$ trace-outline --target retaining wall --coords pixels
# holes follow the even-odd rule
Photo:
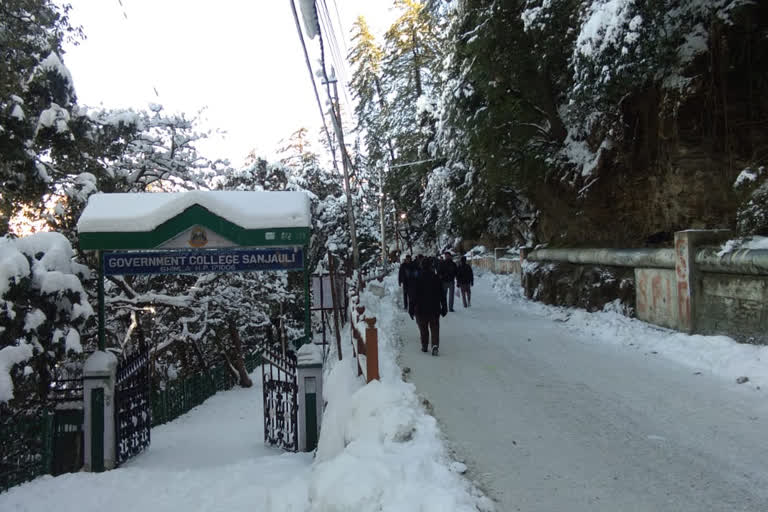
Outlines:
[[[540,262],[567,262],[580,265],[614,265],[634,268],[635,292],[635,311],[638,318],[653,324],[690,333],[727,335],[744,342],[768,343],[768,250],[743,250],[722,254],[714,247],[729,237],[730,232],[723,230],[688,230],[675,233],[675,249],[543,249],[525,254],[530,260]]]

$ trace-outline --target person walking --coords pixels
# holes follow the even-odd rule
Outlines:
[[[441,281],[433,271],[431,259],[426,257],[422,263],[422,268],[413,290],[412,302],[413,312],[419,329],[422,352],[428,352],[428,347],[431,336],[432,355],[437,357],[439,349],[439,326],[440,316],[447,315],[447,304]]]
[[[405,311],[409,310],[408,304],[409,292],[409,286],[412,276],[413,268],[412,270],[413,264],[410,253],[400,265],[398,275],[398,282],[400,287],[401,285],[403,292],[403,302]]]
[[[468,264],[465,256],[461,256],[460,263],[457,268],[456,282],[460,290],[463,304],[464,307],[471,307],[471,288],[474,284],[472,267]]]
[[[446,251],[444,255],[444,259],[439,263],[437,270],[438,275],[442,283],[443,293],[448,295],[447,300],[448,310],[452,312],[454,311],[453,303],[454,304],[455,281],[457,273],[457,267],[450,252]]]

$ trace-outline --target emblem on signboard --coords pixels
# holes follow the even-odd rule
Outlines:
[[[207,245],[208,241],[205,229],[199,226],[192,229],[190,233],[189,244],[192,247],[199,248],[203,247]]]

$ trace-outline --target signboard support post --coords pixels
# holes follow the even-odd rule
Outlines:
[[[304,280],[304,300],[305,324],[305,343],[312,343],[311,320],[311,314],[310,310],[311,306],[310,301],[310,273],[308,267],[305,261],[303,268]],[[308,247],[304,245],[304,252],[306,258],[309,254]]]
[[[98,253],[98,310],[98,348],[101,352],[105,350],[105,295],[104,274],[103,251],[99,250]]]

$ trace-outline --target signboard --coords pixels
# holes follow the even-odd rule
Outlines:
[[[104,275],[201,273],[216,272],[241,272],[275,270],[299,270],[303,268],[304,260],[303,248],[254,248],[207,250],[190,250],[142,252],[104,252]]]
[[[327,274],[323,275],[312,275],[312,310],[325,309],[333,309],[330,275]],[[338,300],[343,302],[345,295],[346,297],[344,278],[343,276],[336,275],[336,296]],[[345,304],[341,304],[337,307],[343,308]]]
[[[215,232],[200,225],[195,225],[178,234],[174,237],[157,247],[157,249],[208,249],[229,248],[238,247],[238,245]]]

